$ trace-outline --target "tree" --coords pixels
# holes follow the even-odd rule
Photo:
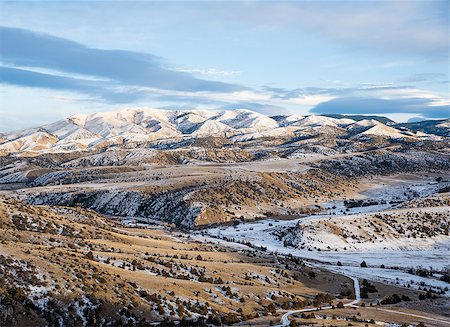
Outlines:
[[[277,314],[276,313],[276,308],[274,304],[272,303],[271,303],[267,306],[267,310],[273,315]]]
[[[179,303],[177,310],[178,315],[179,317],[183,317],[184,315],[184,308],[181,303],[180,305]]]
[[[86,258],[90,260],[94,260],[93,252],[91,251],[89,251],[85,256]]]
[[[362,268],[366,268],[367,266],[366,262],[363,260],[360,265]]]
[[[215,316],[210,315],[208,318],[208,323],[218,326],[222,325],[222,321],[220,316],[217,314],[213,315]]]

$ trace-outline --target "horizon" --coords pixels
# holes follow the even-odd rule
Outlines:
[[[131,110],[154,110],[175,111],[184,112],[207,111],[215,112],[219,113],[225,111],[233,111],[244,110],[258,113],[260,112],[250,109],[246,108],[226,109],[180,109],[167,109],[147,107],[125,107],[123,108],[115,108],[111,110],[106,110],[94,112],[80,113],[75,113],[71,115],[58,120],[48,122],[43,124],[20,129],[0,130],[0,134],[7,134],[19,132],[25,130],[41,128],[56,122],[59,121],[64,121],[78,115],[88,116],[96,114],[101,114],[111,112],[119,112]],[[450,118],[421,119],[416,120],[412,119],[406,122],[400,122],[383,115],[363,114],[348,114],[326,113],[320,114],[308,113],[303,115],[305,118],[311,116],[331,116],[335,115],[344,117],[367,116],[369,120],[371,117],[385,118],[391,120],[396,124],[421,122],[428,121],[432,121],[449,120]],[[287,115],[273,114],[265,113],[259,113],[271,118],[281,116],[289,116]]]
[[[246,108],[226,109],[177,109],[169,109],[146,107],[126,107],[122,108],[115,108],[110,110],[106,110],[94,112],[80,113],[76,113],[58,120],[51,121],[40,125],[25,127],[27,128],[0,130],[0,135],[5,135],[12,134],[28,130],[38,129],[50,125],[59,121],[66,121],[78,115],[88,116],[96,114],[101,114],[111,112],[120,112],[130,110],[154,110],[173,111],[184,112],[207,111],[216,112],[218,113],[226,111],[233,111],[244,110],[265,115],[270,118],[273,118],[279,116],[288,116],[290,115],[278,114],[260,113],[254,110]],[[390,118],[386,115],[360,114],[347,114],[327,113],[319,114],[309,113],[302,115],[305,118],[311,116],[342,116],[342,118],[349,117],[351,120],[351,117],[369,117],[366,119],[372,119],[373,117],[391,120],[395,123],[394,125],[406,123],[417,123],[429,121],[441,121],[450,120],[450,118],[419,119],[411,119],[404,122],[400,122]],[[355,119],[357,122],[359,119]]]
[[[80,113],[90,113],[117,110],[124,107],[147,107],[176,110],[226,110],[243,108],[269,115],[313,115],[330,114],[383,116],[398,122],[449,118],[449,14],[448,1],[326,2],[189,2],[46,2],[1,2],[0,53],[1,64],[0,71],[0,133],[43,125]]]
[[[7,134],[30,129],[40,128],[58,121],[65,120],[77,115],[85,115],[87,116],[95,114],[111,112],[116,112],[128,110],[154,110],[177,111],[183,112],[202,111],[207,111],[218,112],[229,111],[246,110],[265,115],[269,117],[296,115],[298,113],[287,113],[283,114],[269,113],[262,113],[252,109],[246,108],[225,109],[221,108],[213,108],[209,109],[203,108],[196,108],[192,109],[184,108],[179,109],[157,108],[141,106],[137,106],[135,107],[126,107],[106,109],[93,112],[77,112],[61,118],[45,122],[39,125],[31,125],[24,128],[16,128],[13,126],[0,130],[0,134]],[[391,118],[393,115],[385,114],[387,115],[366,113],[358,114],[350,114],[328,113],[305,113],[307,114],[300,114],[305,117],[312,116],[324,116],[337,115],[345,117],[362,116],[384,118],[391,120],[396,124],[413,123],[429,121],[434,121],[449,120],[450,118],[426,118],[414,117],[407,120],[401,121]]]

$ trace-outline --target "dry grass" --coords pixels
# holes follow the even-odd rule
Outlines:
[[[306,267],[299,261],[276,256],[245,247],[239,250],[221,245],[196,241],[189,234],[157,228],[149,229],[125,228],[94,212],[76,208],[32,206],[4,197],[0,201],[0,248],[1,252],[0,271],[6,272],[0,283],[0,294],[14,303],[16,312],[30,312],[37,326],[44,325],[48,317],[30,309],[22,302],[14,300],[10,287],[13,282],[30,298],[51,298],[58,302],[51,308],[70,307],[87,296],[92,302],[101,304],[99,312],[93,312],[86,317],[95,324],[96,319],[107,318],[116,323],[125,323],[129,317],[151,321],[161,321],[165,316],[177,321],[182,317],[194,319],[196,313],[212,319],[217,315],[224,321],[246,320],[245,324],[264,326],[270,321],[279,321],[279,309],[310,305],[318,293],[330,293],[334,305],[341,300],[333,298],[341,292],[352,289],[352,282],[346,277]],[[357,308],[363,318],[394,322],[399,321],[396,315],[370,308]],[[381,298],[396,290],[377,283],[378,292],[377,296]],[[75,314],[65,320],[66,324],[77,326],[83,323]],[[351,317],[356,313],[351,309],[331,312],[346,317]],[[45,286],[46,292],[31,296],[31,288]],[[418,313],[427,309],[412,305],[407,309]],[[24,317],[17,320],[18,325],[27,326],[30,322]],[[21,267],[33,267],[26,274]],[[269,313],[271,304],[278,313]],[[411,298],[417,298],[417,293],[411,291]],[[176,312],[179,305],[183,307],[182,313]],[[320,326],[325,321],[320,319],[316,321]],[[16,277],[9,273],[16,271]]]

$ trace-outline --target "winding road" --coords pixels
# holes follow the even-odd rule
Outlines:
[[[308,312],[320,310],[333,309],[330,305],[317,308],[308,308],[296,310],[292,310],[285,312],[281,318],[281,324],[274,326],[277,327],[282,327],[289,326],[290,322],[289,317],[290,316],[297,313]],[[450,321],[430,317],[422,315],[420,315],[404,312],[382,308],[372,308],[370,309],[381,311],[403,315],[411,317],[419,318],[445,324],[450,326]],[[343,305],[346,307],[354,307],[359,303],[361,299],[360,290],[360,286],[357,278],[348,275],[342,274],[342,275],[347,277],[353,280],[356,298],[355,300],[351,302]]]
[[[276,327],[280,327],[289,326],[290,322],[289,317],[290,316],[297,313],[308,312],[327,309],[332,309],[332,306],[322,306],[324,307],[314,308],[308,308],[296,310],[292,310],[285,312],[281,318],[281,324],[277,325],[276,326]],[[343,305],[346,307],[351,307],[356,305],[361,300],[360,291],[360,287],[358,279],[352,276],[347,275],[343,275],[353,280],[354,286],[356,299],[349,303]]]

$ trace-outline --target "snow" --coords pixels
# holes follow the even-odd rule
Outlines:
[[[302,126],[311,126],[311,125],[315,126],[320,125],[318,126],[323,126],[325,125],[330,126],[337,127],[337,120],[329,117],[312,115],[304,118],[299,121],[296,122],[295,125]]]
[[[290,125],[291,125],[299,121],[305,117],[301,115],[294,114],[292,115],[280,117],[281,118],[277,119],[280,127],[284,127]]]
[[[450,250],[450,241],[435,244],[434,248],[426,250],[408,251],[401,250],[397,251],[361,251],[355,252],[347,251],[331,252],[302,250],[283,246],[270,232],[269,222],[279,227],[281,223],[286,225],[290,222],[266,221],[252,224],[243,224],[246,226],[251,225],[251,227],[243,227],[239,225],[237,229],[231,227],[207,230],[207,236],[202,236],[203,240],[213,241],[224,238],[229,241],[223,244],[228,245],[234,241],[248,242],[257,247],[266,247],[268,251],[286,255],[291,254],[297,257],[308,259],[318,263],[319,267],[356,277],[379,281],[400,286],[409,285],[414,288],[426,286],[445,288],[447,284],[439,280],[412,275],[406,272],[407,268],[423,266],[427,268],[432,267],[438,270],[444,268],[450,264],[446,255]],[[368,263],[369,268],[362,268],[358,265],[364,260]],[[343,264],[340,268],[335,264],[339,261]],[[381,264],[386,265],[385,269],[379,268]],[[450,296],[449,291],[446,296]]]
[[[192,133],[192,136],[196,137],[203,136],[211,136],[215,135],[224,136],[227,132],[231,132],[235,131],[235,129],[221,122],[209,120],[201,124],[201,126]]]
[[[354,120],[345,118],[339,119],[324,116],[314,115],[310,115],[293,123],[293,124],[290,125],[303,126],[330,126],[334,127],[345,126],[351,124],[355,122]]]
[[[304,116],[299,115],[279,116],[272,117],[246,109],[227,110],[219,112],[211,110],[167,110],[148,108],[125,108],[120,110],[90,114],[77,114],[62,120],[36,128],[13,132],[1,135],[0,153],[16,153],[24,151],[35,153],[83,151],[91,149],[97,149],[125,143],[136,143],[140,144],[157,140],[172,140],[190,136],[194,137],[223,136],[230,138],[236,142],[241,142],[268,137],[290,137],[303,135],[308,136],[320,134],[336,135],[344,135],[349,132],[367,129],[357,136],[364,137],[372,135],[378,135],[391,138],[410,137],[424,139],[441,140],[433,135],[419,133],[408,135],[396,129],[370,119],[356,122],[347,118],[334,118],[316,115]],[[444,121],[441,125],[446,126]]]
[[[262,131],[278,127],[278,123],[273,119],[269,117],[259,113],[244,109],[237,109],[239,110],[225,111],[213,118],[220,122],[232,127],[236,129],[250,129],[254,131]]]
[[[9,174],[0,178],[0,184],[15,183],[21,183],[26,181],[28,179],[26,178],[27,172],[14,172],[16,173]]]
[[[229,245],[234,243],[239,245],[248,242],[255,247],[266,247],[268,251],[286,255],[291,254],[298,257],[312,260],[320,267],[350,276],[378,281],[402,287],[408,287],[417,288],[427,286],[437,289],[443,289],[449,285],[435,277],[429,278],[412,275],[407,272],[408,268],[425,267],[440,270],[450,265],[447,254],[450,250],[450,236],[442,236],[424,239],[418,239],[413,243],[408,239],[384,239],[381,246],[355,244],[356,248],[351,250],[343,250],[343,246],[339,246],[340,239],[332,234],[314,231],[306,242],[307,246],[303,248],[294,247],[288,247],[273,233],[278,230],[288,230],[300,224],[307,226],[313,223],[317,223],[331,219],[337,221],[352,220],[359,216],[373,212],[386,212],[387,207],[369,206],[364,208],[365,214],[359,212],[361,208],[355,208],[354,212],[350,212],[345,216],[337,216],[326,214],[309,216],[292,220],[277,220],[272,219],[255,222],[242,223],[237,226],[212,228],[202,232],[202,240],[208,240]],[[387,185],[381,188],[367,192],[365,196],[378,195],[374,198],[386,197],[388,195],[395,196],[404,195],[405,184],[411,189],[424,195],[431,193],[439,186],[429,183],[429,179],[397,185]],[[327,244],[338,251],[318,251],[312,248],[319,243],[322,247]],[[427,212],[447,212],[450,216],[450,207],[440,207],[436,208],[426,208]],[[360,263],[364,260],[368,264],[368,268],[361,268]],[[342,262],[342,266],[337,266],[338,261]],[[341,206],[337,206],[334,210],[338,211]],[[450,296],[450,292],[446,291],[446,296]],[[380,268],[382,264],[386,268]],[[330,209],[328,213],[334,211]]]
[[[37,132],[27,135],[20,136],[12,141],[6,142],[0,145],[0,151],[2,150],[8,152],[18,152],[28,150],[32,150],[39,151],[43,149],[48,149],[57,142],[57,138],[54,136],[44,131],[35,131]]]
[[[230,139],[235,142],[243,142],[261,138],[268,137],[280,137],[293,136],[296,129],[297,128],[289,127],[278,127],[280,128],[275,128],[263,131],[253,132],[251,132],[247,130],[247,133],[240,135],[234,136]]]
[[[380,124],[382,123],[378,121],[373,119],[365,119],[363,120],[357,121],[347,126],[347,129],[351,131],[354,130],[358,130],[366,128],[375,126]]]
[[[444,121],[443,122],[438,124],[437,127],[443,128],[447,128],[450,129],[450,119],[448,119]]]
[[[233,110],[218,112],[203,110],[172,111],[148,108],[126,108],[121,110],[88,114],[77,114],[63,120],[37,128],[12,133],[5,135],[6,142],[0,145],[0,149],[5,152],[34,151],[40,151],[52,148],[62,152],[69,151],[83,150],[88,147],[100,144],[106,141],[108,145],[110,140],[120,136],[127,142],[144,142],[154,140],[180,137],[185,134],[200,137],[218,135],[223,135],[228,132],[234,133],[253,133],[271,130],[279,127],[278,123],[273,119],[265,115],[245,109]]]
[[[391,138],[403,138],[407,136],[403,134],[398,130],[392,127],[387,126],[381,123],[378,124],[363,132],[359,135],[372,135],[383,136]]]
[[[172,121],[183,134],[188,134],[194,129],[200,125],[206,122],[209,118],[215,114],[214,112],[202,111],[190,111],[192,112],[181,113],[173,117]]]

